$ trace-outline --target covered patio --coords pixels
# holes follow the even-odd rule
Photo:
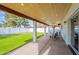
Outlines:
[[[63,26],[67,23],[67,19],[72,10],[71,9],[77,8],[74,6],[78,6],[77,4],[73,4],[69,3],[70,4],[64,4],[66,3],[62,4],[63,3],[57,4],[54,3],[52,4],[53,3],[49,4],[50,3],[42,4],[37,3],[39,4],[31,4],[33,3],[25,4],[22,3],[20,4],[21,3],[17,4],[18,3],[9,4],[9,3],[7,4],[3,3],[5,4],[0,4],[0,8],[1,10],[9,12],[19,16],[33,20],[33,42],[27,44],[7,54],[10,55],[71,55],[73,54],[69,48],[68,45],[72,45],[69,43],[69,37],[67,37],[69,32],[67,31],[69,31],[68,28],[70,27]],[[37,40],[37,22],[38,22],[44,25],[43,27],[44,29],[44,36],[43,36]],[[60,28],[61,33],[59,37],[60,38],[55,39],[57,38],[54,38],[54,36],[56,32],[56,27]],[[47,30],[45,29],[48,28],[48,33],[46,33]],[[66,28],[66,29],[63,28],[67,27]],[[68,23],[67,25],[69,25]]]

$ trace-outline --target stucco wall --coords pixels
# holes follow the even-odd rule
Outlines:
[[[79,4],[72,4],[72,5],[69,10],[67,14],[64,18],[62,22],[61,21],[62,27],[62,36],[65,41],[67,45],[71,45],[71,23],[69,18],[70,18],[79,7]],[[66,23],[63,22],[66,21]]]

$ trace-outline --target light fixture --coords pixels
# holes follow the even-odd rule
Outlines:
[[[65,24],[67,21],[64,21]]]
[[[22,4],[21,2],[21,6],[24,6],[23,2]]]

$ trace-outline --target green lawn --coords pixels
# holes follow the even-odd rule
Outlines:
[[[0,54],[4,54],[9,52],[23,45],[33,41],[33,33],[29,33],[25,34],[21,34],[7,35],[0,35]],[[37,33],[37,38],[38,38],[44,34],[42,33]]]

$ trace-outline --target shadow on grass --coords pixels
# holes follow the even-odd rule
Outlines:
[[[30,40],[23,41],[27,43],[28,43],[34,40],[33,39],[33,38],[28,39]],[[41,35],[37,37],[37,39],[43,36],[44,35]]]
[[[41,37],[42,35],[43,37],[43,34],[39,36],[37,36],[37,39]]]

